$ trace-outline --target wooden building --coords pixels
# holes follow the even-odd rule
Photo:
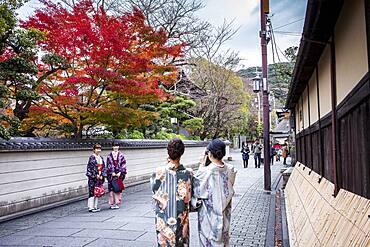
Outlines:
[[[297,165],[286,188],[288,220],[290,224],[292,239],[291,243],[295,246],[370,246],[370,115],[370,82],[369,78],[370,56],[370,0],[308,0],[303,33],[286,106],[291,111],[295,124]]]

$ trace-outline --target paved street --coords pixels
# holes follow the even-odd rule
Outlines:
[[[102,211],[95,214],[88,213],[85,200],[17,219],[0,224],[0,246],[119,246],[141,246],[146,247],[155,246],[154,215],[151,202],[151,193],[146,183],[142,191],[134,191],[130,188],[124,197],[123,206],[117,210],[110,210],[105,198],[101,200],[100,204]],[[263,191],[263,166],[259,169],[254,168],[254,161],[250,159],[249,169],[242,168],[241,156],[239,152],[233,152],[234,161],[231,162],[238,170],[235,188],[236,194],[233,202],[232,237],[232,246],[264,246],[268,229],[267,225],[269,217],[270,201],[271,196]],[[191,240],[192,246],[198,246],[197,231],[197,218],[196,213],[191,213]],[[273,165],[272,170],[272,182],[278,176],[281,165]]]

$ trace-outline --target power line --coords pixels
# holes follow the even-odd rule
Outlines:
[[[276,27],[275,30],[282,28],[287,26],[298,22],[304,20],[304,18],[301,18],[299,19],[286,24]]]
[[[287,61],[291,61],[289,59],[283,51],[282,53],[282,51],[278,45],[277,45],[276,41],[274,28],[272,27],[272,23],[270,19],[270,23],[269,25],[271,30],[272,38],[272,42],[274,43],[273,47],[274,45],[276,52],[279,62],[281,61],[279,55],[277,54],[279,54],[278,50],[279,50],[281,54],[285,57]],[[275,31],[278,32],[280,31]]]
[[[280,57],[277,50],[276,39],[275,40],[274,30],[272,24],[271,20],[269,25],[271,30],[272,40],[273,48],[275,48],[275,50],[277,57],[279,61],[280,62],[281,62]]]
[[[302,34],[298,32],[284,31],[275,31],[277,34],[289,36],[293,36],[300,37]]]

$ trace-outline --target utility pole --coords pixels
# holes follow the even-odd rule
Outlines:
[[[264,151],[264,189],[271,192],[271,184],[270,153],[270,144],[269,131],[270,127],[269,114],[269,97],[267,75],[267,42],[268,44],[267,38],[266,23],[267,19],[266,16],[269,12],[269,0],[260,0],[261,6],[261,28],[260,35],[261,41],[262,61],[262,65],[263,101],[263,135],[264,143],[263,141]]]

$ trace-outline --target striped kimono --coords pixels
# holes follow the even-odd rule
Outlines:
[[[182,164],[176,168],[172,169],[168,167],[162,167],[158,168],[151,178],[151,182],[155,207],[155,213],[156,215],[155,220],[158,246],[169,246],[184,247],[189,246],[189,212],[191,195],[192,191],[191,184],[191,174]]]

